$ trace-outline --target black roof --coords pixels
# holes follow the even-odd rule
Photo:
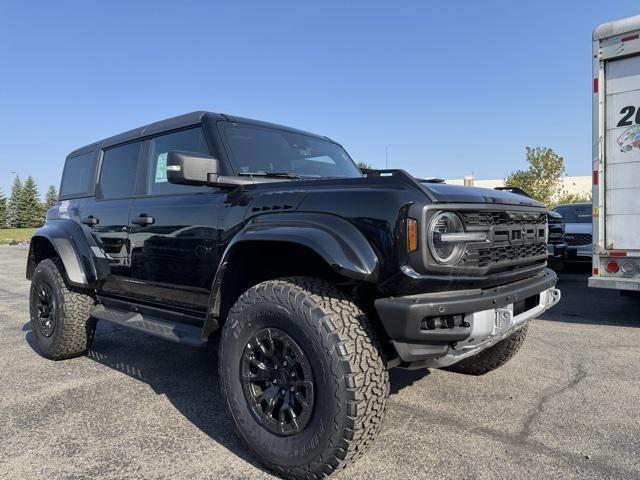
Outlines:
[[[331,140],[326,137],[293,128],[267,122],[229,115],[204,111],[196,111],[156,122],[121,133],[76,149],[67,156],[70,157],[90,151],[107,148],[112,146],[141,138],[163,132],[200,124],[205,119],[209,119],[213,121],[222,120],[252,125],[279,129],[324,139]]]

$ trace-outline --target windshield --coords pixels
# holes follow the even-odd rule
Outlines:
[[[301,177],[363,177],[361,172],[343,148],[327,140],[277,129],[221,122],[221,132],[231,160],[238,173],[286,173]]]
[[[555,208],[554,210],[562,216],[565,223],[592,223],[592,204],[575,204],[573,205],[562,205]]]

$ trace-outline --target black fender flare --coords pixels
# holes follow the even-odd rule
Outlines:
[[[207,317],[203,329],[203,336],[206,337],[218,328],[218,319],[220,314],[221,296],[223,281],[232,253],[238,245],[254,241],[284,242],[302,245],[316,252],[335,272],[344,277],[365,282],[375,283],[379,278],[380,264],[378,257],[368,240],[352,223],[336,215],[317,213],[291,212],[289,213],[266,214],[250,219],[228,244],[221,258],[212,286]]]
[[[53,249],[63,264],[68,282],[73,286],[84,288],[96,288],[98,281],[108,273],[110,268],[107,260],[90,233],[86,232],[81,224],[69,219],[51,219],[42,227],[35,232],[31,240],[28,258],[26,275],[27,279],[31,279],[37,263],[37,250],[45,246],[43,242],[48,243]]]

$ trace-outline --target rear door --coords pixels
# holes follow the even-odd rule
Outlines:
[[[640,55],[635,56],[607,61],[605,65],[605,127],[606,131],[605,144],[605,248],[627,250],[640,249]]]
[[[139,157],[141,149],[141,142],[133,142],[107,149],[102,152],[95,196],[78,205],[78,216],[80,221],[88,227],[109,263],[111,273],[105,280],[101,288],[105,292],[118,295],[127,295],[127,282],[131,267],[131,250],[129,242],[129,215],[134,196]]]
[[[167,181],[166,168],[167,152],[174,150],[211,154],[201,126],[191,128],[156,136],[149,139],[140,172],[139,193],[134,202],[130,222],[130,240],[132,252],[132,264],[130,293],[141,300],[191,309],[204,310],[207,306],[210,288],[219,262],[219,236],[217,228],[224,195],[219,189],[206,186],[191,186],[171,184]]]

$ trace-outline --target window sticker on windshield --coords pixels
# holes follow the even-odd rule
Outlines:
[[[168,183],[167,176],[167,152],[160,154],[157,158],[157,162],[155,178],[155,183]]]

